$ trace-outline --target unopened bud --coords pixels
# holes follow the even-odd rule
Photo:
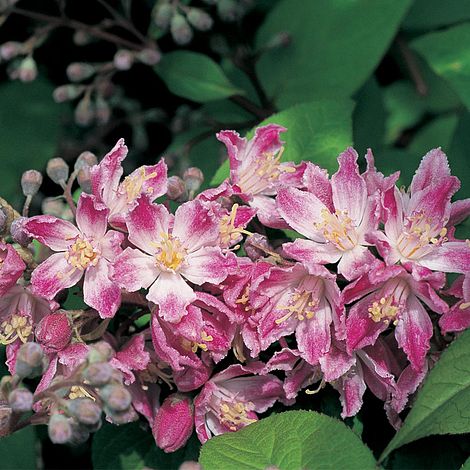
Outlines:
[[[14,242],[26,248],[32,241],[32,239],[27,232],[24,227],[25,222],[28,220],[26,217],[18,217],[12,221],[10,228],[10,233]]]
[[[114,411],[108,408],[106,410],[107,414],[107,418],[114,424],[119,425],[126,424],[138,420],[138,415],[132,406],[126,410],[121,412]]]
[[[103,400],[106,404],[109,409],[115,412],[124,412],[129,408],[131,404],[132,398],[128,390],[124,386],[116,384],[110,384],[112,385],[107,385],[102,389],[100,391],[100,395]]]
[[[46,353],[56,353],[62,350],[70,343],[72,336],[72,330],[70,322],[67,315],[64,311],[59,311],[47,315],[41,319],[37,326],[35,331],[36,339],[43,348]]]
[[[67,205],[61,200],[54,197],[49,198],[45,198],[42,202],[41,209],[42,207],[42,213],[45,214],[52,215],[56,217],[62,217],[63,212]]]
[[[271,37],[271,39],[267,42],[266,47],[268,49],[273,49],[281,47],[285,47],[291,43],[291,35],[287,32],[280,32]]]
[[[28,342],[23,344],[18,351],[15,366],[15,373],[21,378],[33,378],[42,374],[47,367],[47,359],[40,345],[34,342]]]
[[[168,199],[172,200],[177,201],[187,198],[187,192],[185,183],[180,177],[176,176],[172,176],[168,178],[167,195]]]
[[[114,56],[113,61],[115,68],[122,71],[128,70],[132,67],[134,60],[134,55],[131,51],[122,49],[123,50],[118,50]]]
[[[195,167],[190,167],[184,172],[183,177],[186,187],[188,191],[193,193],[199,189],[204,180],[204,176],[202,172],[199,168]]]
[[[23,51],[23,44],[15,41],[8,41],[0,46],[0,57],[6,61],[10,60],[16,57],[22,53]]]
[[[95,104],[95,117],[98,123],[102,124],[106,124],[109,120],[111,116],[111,109],[107,102],[99,95],[96,97]]]
[[[95,67],[92,64],[80,62],[76,62],[68,65],[66,72],[68,79],[73,82],[79,82],[87,79],[94,75],[96,71]]]
[[[152,431],[157,446],[167,452],[173,452],[184,446],[192,433],[194,424],[193,413],[193,405],[190,397],[177,393],[166,398],[157,413],[153,424]]]
[[[96,155],[89,151],[83,151],[78,157],[75,163],[74,168],[75,172],[85,168],[89,168],[95,165],[97,165],[98,161]]]
[[[87,358],[89,363],[104,362],[110,360],[114,355],[114,351],[112,347],[107,342],[103,341],[99,341],[92,346],[89,351]]]
[[[60,414],[55,414],[51,416],[48,425],[48,433],[50,438],[53,443],[58,444],[65,444],[71,440],[73,431],[72,426],[72,419]]]
[[[34,196],[38,191],[42,183],[43,179],[42,174],[35,170],[28,170],[23,173],[21,180],[21,185],[24,196]]]
[[[80,85],[71,84],[68,84],[57,87],[54,91],[53,94],[53,99],[58,103],[60,103],[76,99],[78,97],[84,92],[86,86]]]
[[[106,385],[111,379],[113,375],[113,369],[109,363],[105,362],[96,362],[91,364],[85,369],[84,373],[84,377],[90,385],[94,386],[99,387]]]
[[[74,115],[75,121],[78,125],[82,126],[86,126],[90,125],[93,120],[95,115],[93,107],[89,97],[88,96],[84,96],[77,105],[75,109]]]
[[[199,464],[195,461],[185,461],[179,466],[178,470],[203,470],[201,465]]]
[[[264,258],[268,255],[268,253],[273,251],[273,247],[271,247],[266,236],[256,233],[247,237],[244,244],[244,248],[246,253],[249,258],[253,261]]]
[[[219,0],[217,4],[217,9],[219,17],[224,21],[228,22],[232,22],[236,21],[241,17],[243,12],[240,6],[236,1],[232,0]]]
[[[174,11],[173,6],[168,3],[164,3],[158,6],[157,5],[154,16],[154,21],[156,25],[160,28],[165,30],[169,27]]]
[[[75,417],[80,423],[91,426],[96,424],[101,418],[102,409],[92,400],[88,398],[76,398],[68,401],[67,406],[69,413]]]
[[[46,172],[49,177],[53,182],[62,186],[65,185],[69,175],[69,168],[67,164],[64,159],[58,157],[49,160],[46,168]]]
[[[83,30],[76,30],[73,36],[73,40],[74,44],[78,46],[82,46],[90,44],[93,39],[93,37],[85,31]]]
[[[147,48],[139,52],[136,57],[141,62],[146,65],[152,66],[155,65],[160,62],[161,58],[161,53],[158,51],[154,49]]]
[[[171,34],[175,42],[179,45],[186,45],[192,40],[193,34],[192,30],[189,24],[181,14],[177,13],[171,18]]]
[[[90,431],[89,433],[88,427],[75,422],[71,422],[72,430],[72,435],[68,443],[73,446],[78,446],[84,443],[88,440],[90,436]]]
[[[210,15],[200,9],[196,8],[190,8],[190,9],[187,15],[187,19],[192,26],[197,29],[201,31],[206,31],[211,29],[213,25],[213,21]]]
[[[31,56],[26,56],[21,62],[17,71],[19,79],[23,82],[30,82],[36,79],[38,71],[37,69],[37,65],[35,61]]]
[[[8,402],[13,412],[19,413],[23,413],[31,410],[33,402],[33,395],[30,391],[25,388],[19,388],[12,391],[8,396]]]

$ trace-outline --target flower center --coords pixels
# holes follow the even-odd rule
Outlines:
[[[340,251],[347,251],[352,249],[358,244],[358,239],[355,226],[347,211],[342,211],[338,210],[333,213],[324,208],[321,212],[322,222],[313,224],[318,231],[321,231],[325,239],[333,243]]]
[[[409,294],[409,285],[403,280],[391,280],[383,287],[380,299],[372,302],[368,309],[369,317],[376,323],[382,321],[387,324],[391,322],[396,326],[398,322],[398,315]]]
[[[234,204],[231,209],[230,214],[222,216],[220,220],[219,228],[221,243],[222,245],[227,247],[233,244],[240,238],[241,234],[251,235],[253,234],[240,227],[235,227],[235,220],[237,211],[239,206],[238,204]]]
[[[8,320],[3,321],[0,325],[0,344],[7,345],[12,343],[19,338],[21,342],[26,343],[28,338],[32,332],[32,326],[30,318],[22,315],[13,314]]]
[[[128,202],[132,202],[141,194],[143,185],[144,185],[145,181],[149,180],[157,176],[157,172],[152,172],[146,175],[146,171],[143,166],[138,173],[134,175],[130,175],[125,178],[123,182],[123,187],[126,193],[127,199]],[[153,187],[149,187],[145,190],[148,195],[152,194],[154,189]]]
[[[283,146],[278,153],[265,152],[257,157],[254,168],[253,166],[245,168],[241,175],[240,180],[237,184],[244,194],[258,194],[271,186],[271,184],[277,181],[282,172],[286,172],[290,173],[295,172],[295,168],[290,166],[284,165],[280,163],[280,162],[284,150]]]
[[[213,338],[210,334],[209,336],[204,329],[201,333],[201,342],[191,341],[185,338],[181,338],[181,343],[183,347],[186,351],[196,353],[198,349],[200,349],[205,352],[208,350],[206,342],[213,342]]]
[[[447,228],[436,225],[432,225],[433,221],[422,212],[417,212],[405,219],[404,230],[397,240],[397,247],[401,254],[406,258],[417,259],[423,256],[429,252],[430,244],[435,245],[440,244],[446,241]]]
[[[87,391],[84,387],[75,385],[71,387],[68,397],[71,400],[79,398],[87,398],[91,399],[95,402],[95,398],[89,393]]]
[[[248,417],[247,412],[251,411],[254,407],[253,403],[249,402],[247,403],[222,401],[220,405],[220,422],[232,431],[236,431],[242,427],[257,421],[256,419],[250,418]]]
[[[157,252],[155,256],[157,265],[164,270],[175,271],[179,268],[184,261],[186,255],[186,251],[179,239],[165,233],[161,233],[161,239],[158,243],[154,243],[157,249]]]
[[[75,242],[70,246],[68,252],[65,253],[65,257],[69,264],[75,268],[80,270],[84,270],[90,266],[96,266],[98,262],[99,258],[99,254],[88,240],[81,238],[77,238]]]
[[[285,315],[274,321],[278,325],[289,319],[294,314],[299,321],[313,318],[315,312],[315,308],[319,305],[319,300],[313,297],[312,292],[303,291],[301,292],[294,292],[289,297],[288,304],[284,306],[277,306],[276,308],[281,311],[286,310],[287,312]]]

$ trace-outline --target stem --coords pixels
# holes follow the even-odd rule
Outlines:
[[[396,41],[405,62],[411,77],[415,85],[416,90],[418,94],[422,96],[426,96],[428,92],[428,87],[422,75],[418,64],[415,55],[408,45],[406,41],[401,36],[397,36]]]
[[[76,213],[76,208],[75,204],[73,200],[72,191],[72,187],[73,183],[75,180],[77,173],[75,170],[70,176],[68,181],[64,189],[64,197],[68,204],[72,212],[74,217],[75,217]]]
[[[230,96],[230,100],[260,119],[263,120],[270,116],[272,113],[268,110],[261,108],[248,99],[243,96],[239,95],[235,95],[231,97]]]
[[[12,7],[8,12],[13,13],[39,21],[44,21],[59,27],[65,27],[85,31],[91,35],[107,41],[130,49],[139,51],[143,49],[144,45],[140,45],[122,38],[121,37],[103,30],[98,26],[89,25],[72,19],[53,16],[16,7]]]

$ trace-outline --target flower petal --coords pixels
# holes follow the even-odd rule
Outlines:
[[[52,249],[54,251],[66,251],[72,240],[80,235],[79,229],[69,222],[50,215],[41,215],[32,217],[25,222],[24,227],[30,236]]]
[[[194,252],[190,253],[186,258],[184,267],[180,271],[183,277],[184,277],[194,284],[201,285],[207,282],[217,284],[225,280],[228,274],[228,268],[233,264],[230,259],[223,255],[220,248],[216,247],[203,247]]]
[[[113,265],[112,272],[112,279],[121,287],[131,292],[137,291],[141,288],[148,288],[156,279],[160,272],[157,268],[153,257],[144,253],[139,250],[128,247],[124,250],[122,254],[117,257]]]
[[[16,282],[21,276],[26,267],[26,266],[12,245],[8,244],[0,243],[0,296],[3,296]]]
[[[81,193],[77,206],[76,216],[76,220],[79,230],[86,235],[91,237],[92,236],[99,239],[105,235],[107,226],[107,220],[109,211],[104,204],[98,202],[94,196],[86,193]]]
[[[410,189],[412,193],[419,191],[431,186],[440,181],[444,178],[450,176],[450,170],[447,157],[440,147],[431,150],[423,157],[410,185]]]
[[[441,246],[436,247],[433,251],[419,260],[419,264],[432,270],[453,273],[461,273],[463,274],[469,271],[470,267],[470,245],[466,242],[460,241],[443,243]]]

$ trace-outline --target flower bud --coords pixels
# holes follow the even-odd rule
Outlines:
[[[34,342],[27,342],[20,347],[17,354],[15,369],[15,373],[21,378],[33,378],[42,374],[47,367],[47,359],[40,345]]]
[[[179,466],[178,470],[203,470],[200,464],[199,464],[195,461],[185,461]]]
[[[53,98],[55,102],[60,103],[72,100],[80,96],[84,92],[85,88],[83,85],[67,84],[58,87],[54,90],[53,94]]]
[[[100,391],[100,395],[103,400],[109,409],[113,412],[124,412],[129,408],[131,404],[132,398],[128,390],[124,386],[116,384],[110,384],[112,385],[107,385],[102,389]]]
[[[37,69],[37,65],[35,61],[31,56],[26,56],[21,62],[17,71],[20,81],[25,82],[30,82],[34,80],[37,76],[38,71]]]
[[[112,347],[106,341],[100,341],[92,345],[88,353],[88,357],[87,358],[89,363],[102,362],[110,360],[114,355],[114,351]]]
[[[84,373],[84,377],[90,385],[94,386],[99,387],[106,385],[111,379],[113,375],[113,369],[109,363],[105,362],[96,362],[91,364],[85,369]]]
[[[69,168],[67,164],[64,159],[58,157],[49,160],[46,168],[46,172],[49,177],[53,182],[62,186],[65,185],[69,175]]]
[[[196,8],[190,8],[190,9],[187,15],[187,19],[192,26],[201,31],[206,31],[211,29],[213,25],[213,21],[210,15],[200,9]]]
[[[42,174],[36,170],[28,170],[23,173],[21,180],[21,185],[24,196],[34,196],[38,191],[42,183],[43,179]]]
[[[188,191],[193,193],[199,189],[204,180],[204,176],[202,172],[199,168],[195,167],[190,167],[184,172],[183,177],[186,187]]]
[[[169,27],[173,14],[174,10],[172,6],[168,3],[164,3],[158,6],[157,5],[154,15],[154,21],[156,25],[160,28],[165,30]]]
[[[10,228],[10,233],[14,242],[24,247],[26,247],[32,242],[32,238],[29,236],[24,227],[25,222],[28,220],[26,217],[18,217],[12,221]]]
[[[0,57],[6,61],[10,60],[16,57],[22,53],[23,51],[23,44],[19,42],[13,41],[8,41],[0,46]]]
[[[81,424],[92,426],[96,424],[101,418],[102,409],[92,400],[88,398],[76,398],[67,402],[67,408],[70,414],[74,416]]]
[[[70,343],[72,336],[72,329],[67,314],[63,311],[57,311],[59,312],[51,313],[42,318],[36,327],[35,331],[36,339],[43,348],[46,353],[56,353],[62,350]]]
[[[74,114],[75,122],[79,125],[84,127],[90,125],[93,120],[95,116],[93,107],[89,97],[85,95],[79,102],[76,107]]]
[[[153,424],[152,431],[157,446],[167,452],[173,452],[184,446],[192,433],[194,424],[192,400],[187,396],[177,393],[166,398],[157,413]]]
[[[79,62],[75,62],[68,65],[66,72],[68,79],[72,82],[79,82],[87,79],[94,75],[96,71],[95,66],[91,65],[93,64]]]
[[[171,34],[175,42],[179,45],[186,45],[192,40],[193,34],[192,30],[190,26],[182,14],[176,13],[171,20]]]
[[[61,218],[65,208],[66,208],[66,204],[61,200],[54,197],[46,198],[42,201],[41,209],[42,207],[42,213],[55,216]]]
[[[180,177],[176,176],[172,176],[168,178],[167,195],[168,199],[175,201],[179,201],[187,198],[187,193],[185,183]]]
[[[51,416],[48,425],[48,433],[51,440],[54,444],[64,444],[70,441],[73,432],[72,425],[72,420],[63,415],[59,414],[55,414]]]
[[[232,22],[237,21],[241,17],[243,12],[240,6],[236,1],[232,0],[219,0],[217,4],[217,9],[219,17],[224,21],[228,22]]]
[[[33,395],[30,391],[25,388],[19,388],[12,391],[8,396],[8,402],[13,412],[19,413],[23,413],[31,410],[33,402]]]
[[[86,442],[90,437],[90,433],[87,427],[78,423],[72,421],[71,424],[72,430],[72,434],[70,439],[68,443],[73,446],[77,446],[82,444]]]
[[[126,424],[138,420],[138,415],[132,406],[126,410],[121,412],[114,411],[106,407],[107,417],[112,423],[117,425]]]
[[[266,257],[269,252],[273,251],[273,247],[271,247],[266,236],[256,233],[247,237],[244,244],[244,248],[247,255],[252,261],[255,261]]]
[[[104,100],[99,94],[96,98],[95,103],[95,117],[98,123],[102,124],[106,124],[109,120],[111,116],[111,109],[106,100]]]
[[[90,34],[83,30],[76,30],[73,36],[73,40],[74,44],[78,46],[82,46],[90,44],[92,42],[93,38]]]
[[[89,168],[95,165],[97,165],[98,161],[96,155],[89,151],[83,151],[78,157],[75,163],[74,168],[75,171],[79,171],[82,169]]]
[[[147,48],[139,52],[136,56],[138,60],[142,63],[146,65],[152,66],[155,65],[160,62],[161,58],[161,53],[158,51],[154,49]]]
[[[113,61],[114,65],[117,70],[125,71],[130,69],[132,67],[134,60],[134,55],[131,51],[122,49],[118,50],[114,56]]]

